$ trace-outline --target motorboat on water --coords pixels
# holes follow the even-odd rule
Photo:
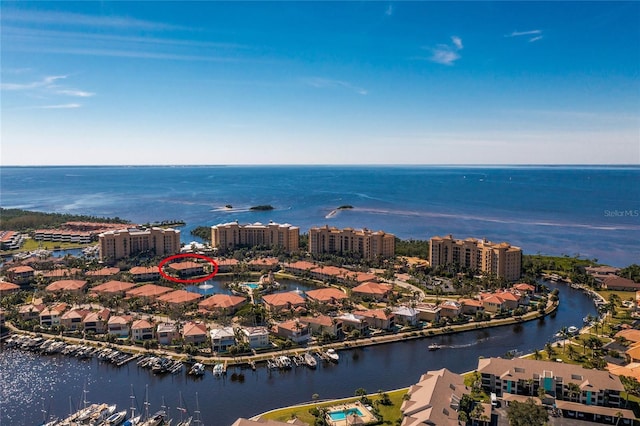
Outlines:
[[[313,369],[317,367],[317,361],[315,357],[311,354],[307,352],[307,353],[304,354],[304,361],[305,363],[308,367]]]
[[[103,424],[103,425],[107,426],[115,425],[119,425],[124,421],[126,417],[127,412],[126,410],[124,411],[117,412],[108,417]]]
[[[195,363],[191,368],[188,373],[191,375],[199,376],[204,375],[205,371],[205,365],[201,363]]]
[[[429,345],[428,348],[429,351],[435,351],[441,349],[441,345],[440,345],[436,343],[433,343]]]
[[[339,360],[339,356],[335,349],[331,348],[327,350],[326,353],[329,359],[334,362],[338,362]]]
[[[160,425],[164,421],[166,417],[166,413],[164,410],[160,410],[152,415],[149,419],[142,423],[143,426],[156,426]]]
[[[224,374],[224,365],[221,363],[217,363],[219,364],[215,364],[213,368],[213,374],[216,376],[220,376]]]

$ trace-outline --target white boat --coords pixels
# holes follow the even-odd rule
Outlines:
[[[289,369],[292,367],[291,363],[291,359],[288,357],[283,355],[276,358],[276,363],[280,369]]]
[[[314,356],[308,352],[304,354],[304,360],[306,364],[308,367],[313,369],[316,368],[317,364],[317,362]]]
[[[166,416],[166,412],[162,410],[157,412],[142,424],[144,426],[157,426],[161,424],[164,420]]]
[[[330,360],[334,362],[338,362],[339,358],[339,356],[335,350],[336,349],[331,348],[327,350],[326,353]]]
[[[577,334],[579,330],[576,326],[571,326],[567,328],[567,332],[570,334]]]
[[[127,420],[123,423],[123,426],[136,426],[140,424],[142,416],[137,416]]]
[[[201,363],[195,363],[191,368],[188,373],[191,375],[199,376],[204,375],[205,371],[205,365]]]
[[[428,348],[429,351],[435,351],[440,349],[442,347],[439,344],[433,343],[429,345]]]
[[[213,368],[213,374],[217,376],[220,376],[224,374],[224,365],[220,363],[216,364],[215,364]]]
[[[125,411],[121,411],[113,414],[105,420],[104,425],[120,425],[124,420],[126,416],[127,412],[126,409]]]

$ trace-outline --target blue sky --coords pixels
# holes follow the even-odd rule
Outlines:
[[[640,2],[184,2],[1,2],[1,159],[3,165],[126,164],[640,164]]]

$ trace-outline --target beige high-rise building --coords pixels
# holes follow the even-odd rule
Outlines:
[[[395,235],[381,231],[372,231],[365,228],[360,230],[356,230],[349,228],[340,229],[326,225],[323,227],[314,227],[309,230],[309,250],[311,254],[332,253],[358,253],[365,259],[373,259],[377,257],[393,257],[395,254]]]
[[[253,224],[241,225],[237,222],[214,225],[211,229],[211,241],[212,247],[216,247],[222,249],[231,249],[238,246],[256,246],[279,247],[283,248],[287,252],[293,252],[299,250],[299,228],[288,224],[280,224],[271,222],[266,225],[258,222]]]
[[[470,238],[464,240],[454,239],[452,235],[444,237],[431,237],[430,242],[429,262],[432,267],[439,266],[454,265],[495,275],[510,281],[518,280],[521,275],[522,250],[505,242],[499,243],[493,243],[485,239],[481,240]]]
[[[143,252],[151,252],[158,256],[167,256],[175,254],[180,251],[180,231],[169,228],[167,229],[152,227],[154,228],[142,229],[134,228],[117,230],[105,232],[99,235],[100,251],[100,259],[103,261],[113,261]]]

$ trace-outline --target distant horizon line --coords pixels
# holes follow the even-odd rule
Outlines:
[[[550,164],[541,163],[521,164],[517,163],[513,164],[482,164],[478,163],[462,164],[453,163],[449,164],[441,164],[417,163],[413,164],[397,163],[377,164],[379,163],[365,164],[333,164],[327,163],[319,164],[297,163],[284,163],[280,164],[272,163],[267,164],[66,164],[44,165],[40,164],[24,165],[0,165],[0,168],[89,168],[87,167],[97,168],[101,167],[106,168],[161,167],[165,168],[200,167],[204,168],[209,167],[221,168],[226,167],[422,167],[445,168],[480,168],[484,167],[489,168],[620,168],[627,167],[636,168],[640,167],[640,163],[617,164],[593,163],[586,163],[582,164],[578,163]]]

